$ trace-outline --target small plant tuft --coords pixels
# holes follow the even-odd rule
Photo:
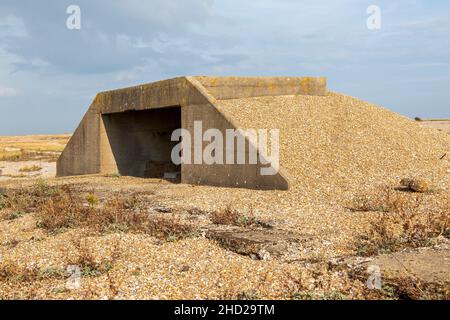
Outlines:
[[[122,175],[118,172],[114,172],[116,173],[109,173],[104,175],[104,177],[113,178],[120,178]]]
[[[34,165],[30,166],[25,166],[20,168],[19,171],[20,172],[24,173],[35,172],[42,170],[42,167],[37,165]]]
[[[91,208],[95,207],[97,204],[98,206],[99,200],[93,193],[90,193],[86,196],[86,200]]]

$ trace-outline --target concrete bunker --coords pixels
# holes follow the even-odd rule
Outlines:
[[[171,141],[171,136],[173,131],[181,127],[181,106],[172,106],[174,107],[159,108],[135,111],[135,110],[116,113],[102,114],[102,120],[104,124],[105,133],[110,145],[112,156],[114,161],[111,165],[115,164],[117,167],[117,172],[125,176],[129,176],[149,178],[165,178],[178,179],[181,173],[181,166],[173,164],[171,160],[171,151],[177,142]],[[107,162],[102,164],[106,166]]]
[[[181,183],[260,189],[272,189],[287,190],[294,181],[291,175],[281,165],[274,175],[261,175],[260,165],[248,164],[209,164],[205,163],[181,164],[181,168],[174,165],[171,160],[171,151],[178,142],[171,142],[171,133],[176,129],[181,128],[187,130],[193,137],[195,121],[202,121],[204,130],[215,129],[225,134],[226,129],[246,129],[220,105],[219,101],[256,97],[290,95],[310,95],[323,96],[327,94],[325,78],[301,77],[196,77],[186,76],[120,89],[98,93],[93,101],[57,162],[57,176],[67,176],[91,174],[109,174],[118,173],[128,176],[161,178],[167,173],[181,172]]]

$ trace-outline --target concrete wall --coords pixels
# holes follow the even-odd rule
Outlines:
[[[322,77],[317,78],[313,77],[195,77],[208,92],[218,100],[234,99],[261,96],[292,95],[315,95],[322,96],[327,93],[326,84],[326,78]]]
[[[205,98],[197,90],[193,90],[192,86],[187,77],[181,77],[132,87],[98,93],[95,103],[99,113],[112,113],[123,112],[133,110],[145,110],[155,108],[167,107],[179,105],[185,105],[205,102]]]
[[[85,115],[57,162],[57,176],[62,176],[88,174],[92,174],[100,172],[100,122],[100,115],[94,106],[92,106]]]
[[[281,173],[271,176],[264,176],[260,175],[260,164],[225,164],[225,159],[226,149],[225,147],[224,154],[223,164],[215,164],[211,165],[203,164],[183,164],[181,177],[183,183],[198,184],[233,187],[241,187],[257,189],[280,189],[285,190],[289,188],[289,182]],[[192,137],[194,137],[194,121],[202,121],[203,132],[211,128],[220,129],[224,138],[226,135],[226,129],[234,129],[235,127],[213,106],[209,104],[191,105],[187,106],[182,109],[182,126],[190,132]],[[248,163],[249,145],[246,139],[245,155]],[[204,147],[210,142],[195,141],[200,144],[200,149],[204,151]],[[191,154],[193,160],[195,144],[193,140],[191,147]],[[237,158],[237,148],[234,148],[234,154],[236,160]]]

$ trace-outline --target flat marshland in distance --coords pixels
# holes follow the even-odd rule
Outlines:
[[[449,173],[450,135],[420,125],[416,122],[381,108],[347,96],[332,93],[324,97],[295,96],[267,97],[220,101],[220,107],[242,127],[280,128],[281,162],[295,181],[290,191],[267,191],[175,184],[164,180],[100,175],[57,178],[34,171],[22,170],[26,177],[0,177],[0,298],[51,299],[126,299],[378,299],[421,298],[450,299],[449,230]],[[38,142],[54,146],[53,152],[59,152],[69,136],[17,137],[17,145],[8,137],[0,138],[0,148],[18,148],[24,152],[32,151]],[[371,290],[367,286],[367,267],[372,264],[380,266],[382,279],[382,289]],[[81,271],[81,288],[66,287],[68,265],[78,265]],[[422,192],[414,192],[400,183],[405,177],[426,181]],[[21,167],[43,166],[40,161],[22,159]],[[10,160],[0,162],[3,173],[18,163]],[[36,141],[26,147],[24,139]]]
[[[441,131],[446,132],[450,134],[450,119],[425,119],[418,122],[423,126],[434,128]]]
[[[27,178],[32,176],[47,177],[51,177],[55,175],[56,171],[55,162],[64,148],[70,137],[71,136],[70,135],[41,135],[19,136],[0,136],[0,181],[11,178]]]

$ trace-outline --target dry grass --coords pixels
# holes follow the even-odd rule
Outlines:
[[[381,290],[382,298],[398,299],[405,300],[450,300],[450,292],[448,284],[428,283],[422,282],[414,277],[404,277],[406,278],[401,278],[385,280]]]
[[[82,221],[87,220],[92,211],[92,208],[83,206],[78,199],[75,198],[70,188],[63,188],[53,195],[45,202],[40,204],[37,209],[38,227],[43,228],[51,232],[56,233],[65,229],[77,226]]]
[[[36,172],[42,170],[42,167],[37,165],[33,165],[31,166],[25,166],[20,168],[19,171],[20,172]]]
[[[99,259],[96,257],[96,253],[89,242],[87,235],[72,240],[72,245],[64,254],[64,258],[65,266],[76,266],[80,268],[81,276],[98,276],[106,273],[112,269],[117,260],[122,254],[122,252],[118,242],[113,243],[113,246],[109,256],[103,259]]]
[[[274,228],[270,223],[259,220],[254,216],[253,209],[250,209],[250,214],[244,214],[239,211],[234,209],[229,205],[225,209],[219,210],[214,211],[210,213],[210,218],[212,223],[222,225],[230,225],[247,228],[248,227],[253,227]]]
[[[1,176],[6,177],[13,178],[17,179],[20,178],[25,178],[29,177],[28,175],[24,173],[19,173],[21,174],[4,174]]]
[[[378,189],[371,193],[365,193],[357,195],[352,201],[348,207],[351,211],[374,212],[390,212],[392,211],[397,212],[402,211],[406,204],[408,200],[407,195],[403,193],[399,193],[389,186],[385,186]],[[419,206],[423,198],[417,196],[417,200],[415,204],[416,207]]]
[[[22,142],[16,142],[4,143],[0,145],[4,148],[15,148],[32,152],[62,152],[65,146],[67,139],[62,139],[56,142],[51,140],[45,141]]]
[[[284,290],[292,300],[347,300],[359,294],[362,298],[366,293],[366,289],[364,283],[365,279],[353,279],[351,275],[341,271],[337,271],[330,269],[328,265],[324,264],[316,264],[313,269],[309,269],[305,272],[300,274],[288,272],[284,273],[282,278]],[[340,286],[335,286],[334,279],[337,279],[338,277],[341,281]],[[314,282],[310,280],[314,278]]]
[[[22,151],[9,151],[1,150],[0,148],[0,161],[19,161],[22,159],[23,153]]]
[[[246,226],[251,223],[252,217],[248,217],[237,210],[232,209],[231,206],[227,206],[224,210],[218,210],[211,213],[211,220],[214,224],[231,225],[242,226]]]
[[[112,178],[120,178],[121,176],[122,175],[118,172],[114,172],[116,173],[109,173],[104,175],[105,177]]]
[[[397,277],[383,277],[380,289],[369,289],[365,286],[363,292],[364,299],[377,300],[448,300],[450,297],[449,283],[429,282],[422,281],[413,275],[407,275],[409,276]],[[365,269],[356,268],[348,270],[348,277],[354,281],[363,283],[368,279],[368,275]]]
[[[54,195],[59,192],[59,187],[48,185],[44,182],[40,180],[29,188],[24,188],[4,190],[0,190],[0,220],[6,220],[4,219],[12,220],[18,218],[26,213],[34,212],[38,206],[46,202]]]
[[[57,160],[59,156],[59,153],[35,151],[28,151],[24,150],[14,151],[10,151],[0,150],[0,161],[16,162],[37,160],[44,161],[53,162]]]
[[[135,232],[148,234],[158,238],[172,241],[196,235],[196,228],[190,223],[184,222],[175,215],[165,216],[150,215],[142,210],[143,204],[138,194],[132,194],[125,196],[115,196],[111,199],[100,205],[96,196],[90,192],[87,196],[85,204],[74,193],[69,187],[63,187],[55,194],[50,197],[46,202],[41,204],[37,210],[38,226],[52,233],[57,233],[63,231],[68,228],[83,227],[88,228],[98,233],[121,232]]]
[[[42,280],[50,278],[64,278],[64,269],[53,268],[41,269],[35,265],[23,266],[14,261],[7,260],[0,262],[0,283],[4,282],[21,283],[31,283]]]
[[[36,135],[35,136],[5,137],[0,137],[0,161],[10,161],[14,162],[35,160],[50,161],[56,161],[60,153],[62,152],[70,137],[69,135],[42,136]]]
[[[414,248],[432,245],[432,240],[440,236],[450,238],[449,202],[447,198],[439,198],[436,203],[429,204],[434,201],[425,195],[403,192],[387,187],[376,193],[357,198],[354,206],[354,210],[363,211],[378,211],[377,215],[369,222],[369,226],[366,232],[359,237],[356,244],[358,254],[365,256],[394,252],[406,248]]]
[[[69,266],[75,266],[79,268],[81,277],[96,277],[107,273],[109,278],[109,272],[114,266],[117,261],[122,255],[122,249],[118,241],[113,242],[109,250],[109,254],[100,258],[98,257],[98,253],[92,246],[85,234],[81,233],[80,235],[71,241],[71,245],[64,247],[62,260],[63,262],[61,266],[55,266],[47,268],[40,268],[35,264],[23,266],[12,260],[4,260],[0,261],[0,284],[20,290],[26,288],[31,289],[39,285],[40,282],[51,279],[66,280],[69,275],[66,271]],[[2,298],[15,298],[19,295],[9,291],[7,296],[0,296]],[[110,288],[113,294],[118,290],[114,290],[115,280],[111,279],[110,282]],[[26,298],[30,299],[34,298],[33,294],[27,294]],[[57,288],[61,293],[68,290],[64,288]],[[89,290],[83,293],[87,295]],[[33,293],[32,289],[29,293]]]
[[[32,282],[37,280],[39,276],[39,271],[35,266],[27,267],[19,266],[16,262],[12,261],[2,261],[0,264],[0,283],[5,281],[24,282]]]
[[[6,136],[0,137],[0,148],[15,148],[27,150],[32,151],[62,151],[70,138],[70,135],[32,135],[28,136]]]

